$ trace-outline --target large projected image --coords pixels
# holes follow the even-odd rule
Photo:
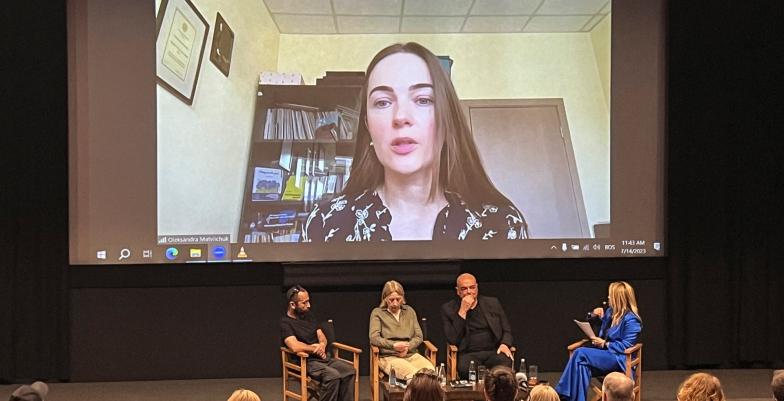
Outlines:
[[[155,130],[144,140],[151,144],[140,157],[154,166],[154,181],[146,183],[154,203],[143,206],[154,214],[138,224],[148,235],[116,241],[81,230],[77,221],[96,214],[82,203],[72,207],[72,262],[79,263],[421,259],[662,255],[662,149],[641,147],[618,157],[618,144],[636,143],[651,127],[636,133],[616,127],[613,94],[625,100],[638,94],[618,94],[611,74],[613,31],[615,9],[610,1],[405,1],[363,2],[340,0],[318,2],[165,0],[127,11],[150,18],[153,33],[138,39],[147,60],[152,61],[145,71],[158,77],[152,96],[137,90],[154,103],[154,110],[141,106]],[[90,135],[72,128],[72,161],[84,172],[97,167],[77,156]],[[73,185],[97,179],[78,174],[72,181],[72,197],[94,196],[100,205],[98,185]],[[72,105],[72,121],[103,106],[91,92],[84,108]],[[649,182],[639,182],[640,174],[625,175],[615,161],[641,163],[631,168],[653,173]],[[101,56],[79,57],[79,45],[71,44],[72,67]],[[642,187],[648,200],[643,204],[618,193],[639,193]],[[79,7],[90,9],[113,0],[81,0]],[[620,253],[629,242],[644,251]],[[664,116],[647,111],[655,126]],[[659,90],[660,81],[641,85]]]

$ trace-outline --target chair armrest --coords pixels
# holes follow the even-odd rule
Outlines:
[[[437,347],[434,346],[429,340],[425,340],[424,342],[423,340],[423,345],[425,346],[426,350],[430,352],[435,353],[438,351]]]
[[[638,351],[642,347],[642,343],[639,343],[635,345],[624,350],[624,354],[630,355]]]
[[[570,352],[571,352],[578,348],[582,346],[590,340],[587,339],[582,339],[584,340],[580,340],[567,346],[567,350]]]
[[[333,347],[349,352],[356,354],[360,354],[363,350],[353,347],[337,342],[333,342],[332,345]]]
[[[380,348],[377,346],[371,345],[370,348],[371,354],[378,355],[380,352]]]
[[[285,352],[287,354],[304,358],[306,358],[310,355],[304,352],[295,352],[287,347],[280,347],[281,351]]]
[[[457,346],[452,344],[448,344],[448,351],[454,353],[456,353],[458,350]]]

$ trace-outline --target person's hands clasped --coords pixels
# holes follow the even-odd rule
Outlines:
[[[599,348],[605,348],[606,346],[606,340],[603,339],[598,337],[594,337],[590,339],[593,345]]]
[[[501,354],[502,353],[511,359],[514,359],[510,349],[506,344],[502,344],[498,347],[497,352],[497,354]]]
[[[397,356],[401,357],[405,357],[408,353],[410,345],[409,342],[405,341],[400,341],[402,342],[395,342],[393,345],[394,350],[397,352]]]
[[[323,359],[326,359],[326,345],[321,343],[316,343],[311,345],[315,348],[314,349],[311,353]]]

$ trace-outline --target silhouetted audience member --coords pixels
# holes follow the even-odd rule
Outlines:
[[[605,377],[602,385],[603,401],[632,401],[634,398],[634,382],[627,376],[619,372],[612,372]]]
[[[536,385],[530,390],[529,401],[560,401],[559,397],[557,393],[553,388],[548,385]]]
[[[784,401],[784,371],[780,371],[776,374],[775,374],[771,382],[771,389],[773,393],[775,401]]]
[[[44,401],[48,393],[48,387],[44,382],[37,381],[29,385],[23,385],[16,389],[10,396],[9,401]]]
[[[445,397],[445,394],[439,383],[438,378],[432,369],[423,369],[414,374],[414,375],[408,383],[403,397],[403,401],[444,401]]]
[[[695,373],[690,376],[680,385],[676,396],[678,401],[725,401],[725,397],[719,379],[712,375],[707,373]]]
[[[227,401],[261,401],[261,398],[254,392],[250,390],[240,388],[234,391]]]
[[[485,399],[488,401],[514,401],[517,395],[518,389],[518,385],[516,380],[514,371],[509,367],[501,365],[492,368],[486,375],[484,381],[484,387]]]

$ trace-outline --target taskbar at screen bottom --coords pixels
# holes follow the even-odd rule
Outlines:
[[[128,245],[97,247],[91,255],[95,258],[74,263],[90,265],[194,263],[301,262],[327,261],[420,260],[497,259],[582,258],[643,257],[666,256],[663,241],[656,239],[641,239],[633,238],[620,240],[600,239],[541,239],[517,241],[472,242],[452,241],[399,241],[375,243],[271,243],[251,244],[231,243],[227,241],[202,243],[138,245]]]

